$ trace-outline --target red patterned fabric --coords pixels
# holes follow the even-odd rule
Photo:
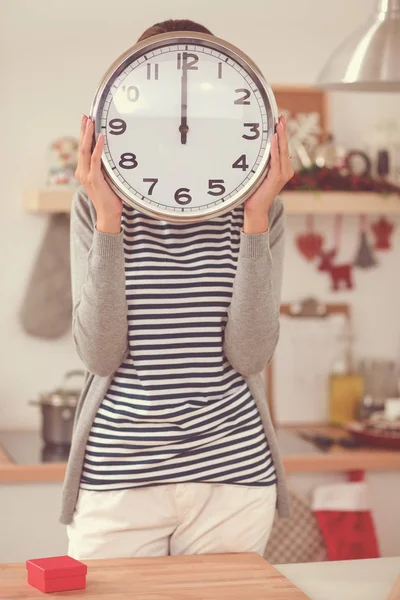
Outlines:
[[[347,482],[321,486],[314,491],[313,498],[313,509],[327,548],[328,560],[348,560],[374,558],[380,557],[378,542],[372,514],[370,509],[367,485],[364,480],[365,473],[359,470],[349,473]]]
[[[356,511],[352,512],[344,511],[327,511],[317,511],[315,515],[325,541],[329,560],[346,560],[375,558],[380,557],[374,523],[370,511]]]

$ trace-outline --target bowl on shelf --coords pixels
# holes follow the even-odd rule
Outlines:
[[[395,450],[400,450],[400,420],[390,421],[378,415],[374,415],[369,419],[362,422],[352,422],[347,425],[347,430],[360,444],[380,448]]]

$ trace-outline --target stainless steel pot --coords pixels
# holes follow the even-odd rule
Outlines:
[[[62,385],[57,389],[52,392],[45,394],[41,394],[39,400],[31,401],[28,403],[41,406],[42,416],[42,437],[45,444],[70,446],[72,436],[72,431],[76,407],[81,393],[81,389],[72,389],[67,386],[67,381],[73,377],[79,376],[84,377],[86,372],[79,370],[74,370],[66,373]]]

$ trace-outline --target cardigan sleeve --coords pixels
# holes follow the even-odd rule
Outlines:
[[[71,215],[71,271],[73,306],[72,330],[75,347],[80,358],[88,371],[99,376],[111,376],[120,365],[126,355],[128,344],[127,304],[125,293],[125,276],[123,238],[123,233],[115,234],[107,234],[97,231],[95,224],[96,220],[95,209],[83,188],[79,188],[74,197]]]
[[[247,234],[241,231],[240,238],[240,247],[236,274],[233,286],[232,300],[228,312],[228,316],[224,332],[223,350],[225,356],[234,369],[246,377],[260,372],[270,363],[279,338],[280,301],[284,247],[284,213],[282,201],[277,197],[271,205],[269,216],[269,228],[267,232],[259,234]]]

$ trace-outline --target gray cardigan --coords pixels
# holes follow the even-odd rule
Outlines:
[[[60,521],[66,525],[72,521],[78,495],[87,439],[95,416],[112,380],[114,372],[118,369],[128,352],[127,304],[125,294],[125,275],[123,233],[114,235],[97,232],[95,208],[81,187],[75,195],[71,217],[71,257],[73,308],[73,337],[77,352],[87,370],[86,381],[77,407],[71,449],[64,484]],[[232,298],[224,333],[223,352],[233,368],[244,376],[260,413],[277,473],[278,485],[277,505],[280,517],[289,517],[289,501],[283,468],[266,400],[265,388],[261,374],[272,358],[279,336],[280,295],[284,242],[284,217],[282,202],[277,198],[270,207],[269,232],[258,234],[240,234],[240,248]]]

